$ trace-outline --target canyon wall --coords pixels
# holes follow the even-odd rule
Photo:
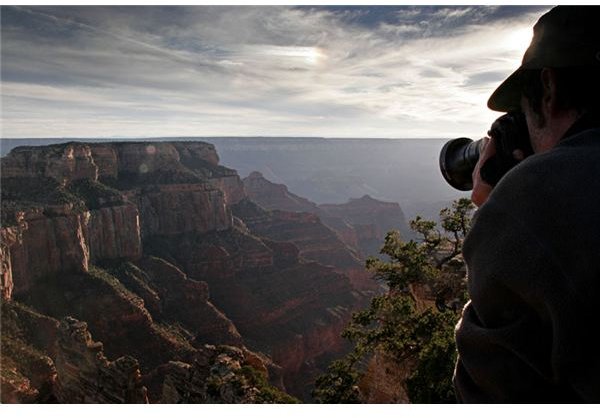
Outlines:
[[[19,226],[11,228],[17,236],[8,247],[7,255],[10,261],[15,294],[24,293],[31,287],[32,281],[59,272],[87,272],[89,263],[89,248],[85,241],[85,229],[89,213],[73,211],[68,204],[60,210],[54,210],[50,213],[40,209],[34,209],[23,212],[20,217]],[[4,235],[10,234],[5,228]]]
[[[398,230],[407,238],[412,236],[403,213],[398,203],[392,202],[385,202],[374,199],[367,195],[357,199],[350,199],[346,204],[325,204],[319,205],[289,191],[285,185],[273,183],[266,179],[258,172],[253,172],[243,180],[249,198],[266,209],[293,212],[308,212],[317,215],[322,223],[336,233],[339,239],[358,254],[363,262],[365,257],[371,255],[377,255],[386,233],[391,230]]]
[[[257,396],[253,388],[265,384],[264,379],[307,400],[313,378],[326,364],[325,359],[346,350],[340,334],[352,311],[364,305],[374,291],[356,279],[363,269],[355,250],[347,245],[314,214],[301,214],[288,211],[266,211],[249,200],[243,183],[235,171],[221,166],[212,144],[184,142],[132,142],[95,144],[71,143],[45,147],[18,147],[2,159],[2,219],[0,256],[3,300],[23,304],[51,319],[73,317],[61,326],[60,353],[52,356],[59,377],[51,393],[59,402],[124,402],[145,401],[202,402],[269,401],[269,397]],[[212,376],[221,393],[210,393],[210,387],[198,387],[198,376],[206,376],[206,344],[233,346],[223,360],[234,373],[234,381],[219,375]],[[228,390],[238,384],[255,394],[234,398]],[[78,372],[71,365],[79,358],[88,359]],[[210,356],[213,368],[222,352],[212,350]],[[102,355],[88,333],[102,341]],[[243,364],[262,371],[263,378],[250,372]],[[191,387],[201,395],[188,396]],[[14,398],[29,401],[37,395]],[[117,359],[112,363],[99,355]],[[109,393],[98,389],[110,385]],[[101,383],[90,376],[103,376]]]

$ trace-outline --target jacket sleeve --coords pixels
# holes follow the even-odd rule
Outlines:
[[[464,309],[462,318],[456,327],[456,341],[459,354],[454,375],[454,384],[459,402],[479,403],[566,402],[576,399],[569,389],[561,386],[554,361],[558,323],[568,312],[562,312],[565,310],[562,289],[566,280],[543,246],[521,222],[492,204],[486,204],[479,210],[464,246],[464,254],[468,269],[469,291],[471,299]]]

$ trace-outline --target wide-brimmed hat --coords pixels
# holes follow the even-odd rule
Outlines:
[[[521,66],[502,83],[494,92],[488,100],[488,107],[492,110],[507,112],[519,109],[521,96],[521,79],[524,71],[531,69],[600,66],[600,6],[557,6],[542,16],[535,25],[533,29],[533,37],[530,45],[524,55]]]

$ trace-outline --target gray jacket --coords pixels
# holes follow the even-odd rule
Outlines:
[[[528,158],[508,173],[496,186],[489,199],[476,213],[472,228],[465,241],[463,250],[468,270],[471,301],[466,305],[456,331],[456,341],[459,354],[454,379],[458,400],[462,402],[558,403],[579,402],[600,402],[600,351],[596,338],[600,332],[600,128],[585,130],[563,140],[552,150]]]

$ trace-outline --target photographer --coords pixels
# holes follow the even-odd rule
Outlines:
[[[600,7],[565,7],[555,8],[540,18],[534,28],[534,37],[524,56],[521,67],[499,86],[488,101],[490,109],[505,112],[522,111],[525,116],[533,153],[513,168],[493,187],[482,180],[479,170],[495,152],[494,140],[488,140],[473,174],[472,202],[480,206],[462,251],[468,268],[470,300],[456,329],[456,341],[459,354],[454,379],[458,400],[464,402],[518,402],[537,403],[600,402],[600,360],[595,339],[600,324]],[[525,157],[517,150],[514,156],[519,160]]]

